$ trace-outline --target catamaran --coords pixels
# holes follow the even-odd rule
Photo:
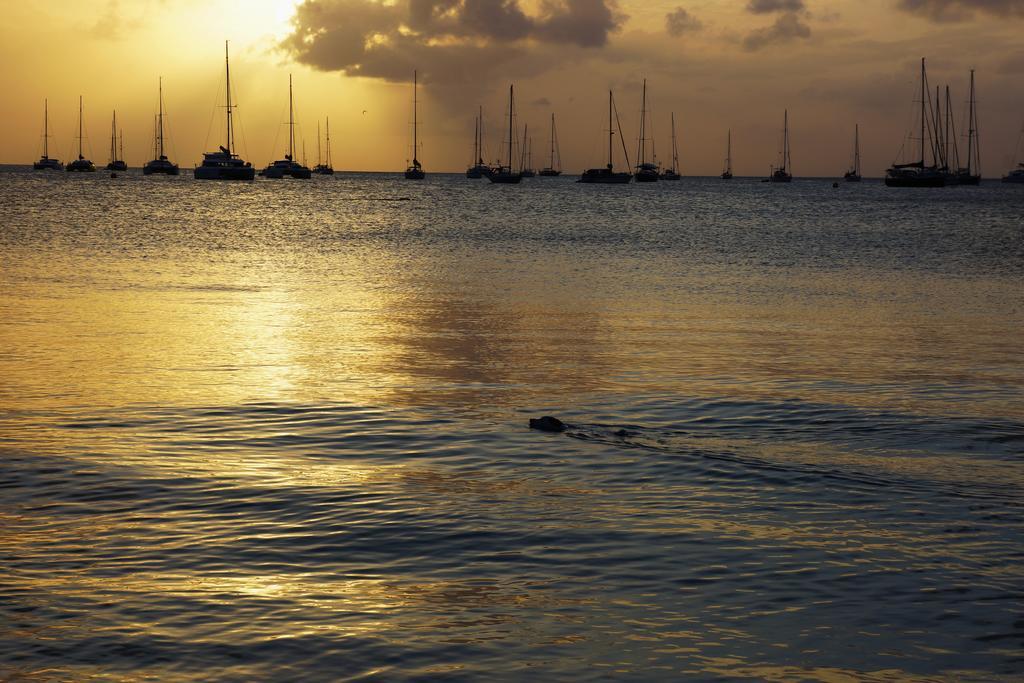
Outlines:
[[[676,181],[681,179],[681,175],[678,171],[679,166],[677,145],[674,118],[674,112],[670,114],[671,127],[672,161],[670,167],[662,171],[661,176],[661,180],[671,180]]]
[[[204,153],[204,159],[201,165],[195,168],[193,176],[197,179],[228,180],[253,180],[255,176],[255,170],[250,163],[243,160],[231,150],[234,139],[232,116],[233,108],[231,99],[230,76],[228,53],[228,41],[225,41],[226,93],[226,144],[221,146],[218,152]]]
[[[633,176],[630,172],[614,172],[613,167],[613,137],[617,126],[622,144],[623,153],[626,160],[626,168],[630,167],[629,160],[617,113],[614,103],[612,91],[609,89],[608,122],[608,162],[605,168],[593,168],[585,170],[577,182],[581,183],[606,184],[626,184],[630,182]],[[613,127],[613,111],[615,118],[615,123],[620,125]]]
[[[33,164],[33,170],[63,170],[64,166],[59,160],[48,156],[48,141],[50,137],[48,126],[48,100],[44,100],[44,120],[43,149],[41,158]]]
[[[80,102],[78,122],[78,157],[66,165],[65,170],[69,172],[96,172],[95,165],[89,160],[84,158],[82,151],[83,131],[83,105],[82,98],[80,95]]]
[[[538,175],[544,177],[555,177],[561,174],[561,166],[560,153],[558,149],[558,142],[555,124],[555,116],[552,112],[551,117],[550,150],[550,156],[549,165],[538,172]]]
[[[784,114],[784,119],[783,142],[781,154],[781,163],[777,168],[773,167],[769,180],[774,183],[788,183],[792,181],[792,176],[789,170],[791,166],[789,139],[788,130],[788,108]]]
[[[514,85],[510,85],[509,111],[508,116],[509,123],[507,153],[507,165],[497,167],[491,170],[487,177],[492,183],[503,184],[517,184],[521,182],[522,174],[514,171],[512,166],[513,156],[514,120]]]
[[[721,179],[726,180],[731,180],[733,177],[731,151],[731,129],[729,129],[727,135],[727,153],[725,158],[723,171],[720,176]]]
[[[642,101],[641,116],[638,143],[638,162],[635,173],[635,178],[637,182],[656,182],[659,178],[658,166],[654,163],[646,161],[646,150],[648,138],[646,136],[646,79],[644,79],[642,89]]]
[[[418,159],[418,111],[417,88],[417,73],[414,69],[414,106],[413,137],[413,157],[411,165],[408,166],[404,173],[405,180],[421,180],[425,178],[425,174]]]
[[[317,127],[317,164],[313,169],[313,173],[324,175],[333,175],[334,171],[332,163],[330,140],[329,117],[326,120],[326,162],[324,163],[321,158],[320,134],[319,121]]]
[[[861,171],[859,141],[859,124],[855,124],[855,132],[853,158],[853,162],[851,168],[844,175],[845,182],[859,182],[862,180]]]
[[[165,136],[164,115],[162,91],[162,77],[160,77],[158,88],[158,111],[155,141],[155,158],[145,163],[143,167],[143,175],[149,175],[153,174],[176,175],[180,174],[178,165],[171,162],[165,154]]]
[[[941,153],[937,141],[937,136],[927,137],[932,127],[937,127],[935,121],[929,121],[929,114],[934,115],[929,98],[925,59],[921,58],[920,117],[919,160],[902,164],[894,164],[887,170],[885,184],[889,187],[931,188],[944,187],[946,183],[946,175],[940,167],[939,157]],[[930,142],[933,164],[926,166],[926,145]]]
[[[295,145],[293,97],[292,92],[292,78],[289,74],[289,118],[288,149],[284,158],[273,162],[260,172],[262,176],[273,179],[280,179],[286,176],[296,179],[308,179],[312,176],[310,169],[303,164],[295,161],[294,156]]]

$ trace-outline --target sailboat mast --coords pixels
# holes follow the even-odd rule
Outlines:
[[[529,154],[528,133],[528,124],[524,124],[524,134],[523,143],[521,151],[520,164],[520,170],[527,168],[527,164],[529,163],[529,159],[528,154]]]
[[[329,117],[327,117],[326,122],[326,140],[327,154],[326,158],[328,167],[332,167],[331,148],[330,144],[329,121]]]
[[[292,82],[292,77],[290,73],[289,78],[289,146],[287,158],[291,161],[294,161],[294,126],[293,105]]]
[[[969,115],[968,155],[967,170],[969,176],[971,174],[976,148],[975,142],[976,128],[976,110],[975,87],[975,71],[971,68],[970,75],[970,92]],[[978,166],[980,167],[980,156]]]
[[[855,139],[854,162],[854,171],[856,175],[860,176],[860,162],[859,139],[859,124],[855,124]]]
[[[555,120],[553,112],[551,115],[550,148],[550,157],[549,168],[554,170],[554,150]]]
[[[116,109],[113,113],[111,134],[110,157],[110,161],[114,162],[117,158],[116,151]]]
[[[230,77],[228,50],[228,41],[225,42],[226,87],[227,135],[227,141],[226,148],[229,155],[233,152],[232,135],[233,131],[232,126],[232,107],[231,100]]]
[[[164,148],[163,113],[162,84],[162,75],[159,79],[159,104],[158,108],[159,112],[158,117],[158,134],[157,138],[158,142],[158,159],[162,159],[165,155]]]
[[[676,135],[674,121],[674,112],[670,113],[672,140],[672,171],[678,171],[678,157]]]
[[[418,78],[417,71],[414,69],[414,144],[413,165],[417,166],[418,150],[418,115],[417,84]]]
[[[646,114],[646,79],[644,79],[642,89],[642,103],[640,129],[639,147],[638,154],[639,159],[638,163],[642,166],[645,162],[646,142],[645,134]]]
[[[514,85],[510,85],[509,125],[508,152],[508,160],[509,172],[512,173],[512,158],[513,136],[513,109],[514,89]]]
[[[608,166],[609,170],[613,168],[613,162],[612,158],[613,148],[613,137],[614,131],[612,121],[612,111],[613,107],[612,102],[612,91],[609,89],[609,105],[608,109],[609,115],[609,127],[608,156]]]
[[[484,124],[482,114],[482,105],[479,105],[478,118],[479,125],[478,129],[477,164],[483,165],[482,155],[483,151],[482,147],[483,143],[483,130]]]
[[[789,167],[789,151],[788,128],[788,108],[784,112],[784,144],[782,164],[782,170],[786,172]]]
[[[123,139],[123,129],[119,129],[119,139],[120,137],[119,148],[120,150],[119,159],[123,161],[124,160]]]
[[[731,129],[729,129],[727,133],[727,152],[726,163],[727,167],[726,170],[731,173]]]
[[[925,134],[926,116],[925,112],[926,100],[926,81],[925,58],[921,59],[921,108],[920,131],[920,165],[922,169],[924,168],[925,154]]]
[[[44,144],[43,157],[44,159],[48,158],[48,100],[44,99]]]
[[[78,139],[79,143],[78,148],[78,155],[79,159],[83,159],[82,150],[82,118],[83,112],[82,97],[80,94],[80,101],[79,124],[79,134]]]

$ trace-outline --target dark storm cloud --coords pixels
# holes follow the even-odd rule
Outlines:
[[[517,0],[401,0],[391,5],[375,0],[307,0],[296,9],[292,32],[280,45],[298,61],[322,70],[393,80],[407,80],[413,68],[419,68],[426,81],[465,82],[523,59],[526,41],[555,47],[594,48],[605,46],[611,33],[618,31],[626,17],[619,12],[616,0],[543,0],[535,14],[528,14]],[[534,62],[519,69],[535,69],[540,65]]]
[[[975,11],[1001,17],[1024,17],[1024,0],[899,0],[899,8],[903,11],[921,16],[936,22],[954,22],[965,21],[973,18]]]
[[[749,0],[746,11],[757,14],[763,14],[779,12],[797,12],[804,11],[806,8],[803,0]]]
[[[667,14],[665,18],[666,24],[666,31],[672,36],[678,37],[686,33],[699,31],[703,28],[703,24],[695,17],[682,7],[677,7],[675,10]]]
[[[773,25],[753,31],[743,39],[743,48],[748,51],[755,51],[771,45],[786,43],[799,39],[808,39],[812,33],[810,27],[801,21],[797,13],[789,12],[778,17]]]

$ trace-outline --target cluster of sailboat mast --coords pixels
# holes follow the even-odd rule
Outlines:
[[[921,62],[918,136],[909,136],[918,143],[916,160],[894,164],[886,171],[885,184],[891,187],[943,187],[957,185],[979,185],[981,178],[975,71],[970,71],[966,165],[960,157],[948,84],[943,101],[938,85],[932,100],[924,57]],[[681,179],[674,112],[670,113],[671,163],[663,169],[655,154],[648,119],[646,78],[642,83],[639,131],[635,165],[631,165],[613,92],[608,91],[607,165],[584,170],[577,182],[592,184],[623,184],[633,182],[675,181]],[[510,84],[504,159],[492,165],[484,161],[484,122],[482,106],[478,108],[474,127],[473,160],[464,175],[471,179],[486,178],[496,184],[515,184],[525,177],[554,177],[562,174],[555,115],[551,113],[548,164],[538,171],[532,168],[532,141],[524,124],[518,166],[514,157],[515,129],[515,88]],[[251,163],[238,156],[235,147],[228,44],[225,40],[225,141],[216,151],[204,153],[202,163],[194,168],[195,179],[226,180],[252,180],[258,173]],[[261,177],[307,179],[314,174],[333,175],[329,118],[326,122],[326,157],[322,156],[319,120],[317,126],[317,163],[312,170],[296,159],[292,76],[289,76],[289,111],[287,153],[258,172]],[[97,171],[94,163],[83,155],[83,100],[79,96],[77,158],[65,165],[49,155],[49,129],[48,100],[44,100],[44,128],[42,157],[32,165],[35,170]],[[154,158],[143,165],[143,174],[179,175],[180,169],[166,154],[162,76],[158,85],[158,111],[154,121]],[[771,166],[765,182],[786,183],[793,181],[788,109],[784,110],[779,162]],[[408,180],[423,180],[427,174],[419,157],[418,72],[413,72],[412,158],[403,175]],[[126,171],[123,131],[118,131],[116,110],[112,116],[109,161],[105,168],[110,171]],[[860,136],[858,123],[854,128],[852,164],[842,177],[848,182],[861,182]],[[731,128],[726,134],[726,154],[720,179],[733,179]],[[1004,182],[1024,184],[1024,160],[1003,178]],[[615,134],[618,133],[626,169],[617,171],[614,164]]]

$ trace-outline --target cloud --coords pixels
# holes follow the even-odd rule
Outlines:
[[[980,12],[1002,17],[1024,17],[1024,2],[1020,0],[899,0],[899,8],[905,12],[917,15],[935,22],[960,22],[969,20],[974,17],[975,12]]]
[[[342,71],[348,74],[399,81],[407,80],[414,67],[419,69],[425,81],[466,82],[517,64],[524,57],[526,45],[547,45],[553,48],[591,49],[605,46],[611,34],[619,30],[626,18],[618,9],[617,0],[542,0],[531,14],[516,0],[399,0],[390,4],[380,0],[306,0],[296,8],[292,32],[280,46],[296,60],[322,71]],[[518,71],[537,69],[541,64],[535,60]]]
[[[666,14],[665,20],[666,24],[666,30],[670,36],[679,37],[686,33],[699,31],[703,28],[703,24],[695,17],[682,7],[678,7],[674,10]]]
[[[748,51],[756,51],[770,45],[786,43],[799,39],[808,39],[812,33],[810,27],[801,21],[796,13],[791,12],[780,15],[772,26],[754,30],[743,39],[743,48]]]
[[[747,11],[756,14],[765,14],[779,12],[799,12],[807,10],[803,0],[749,0],[747,6]]]

